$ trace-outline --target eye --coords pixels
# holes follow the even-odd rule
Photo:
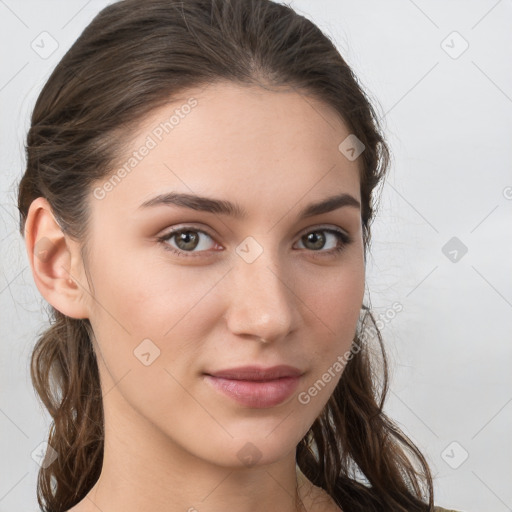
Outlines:
[[[184,228],[173,230],[164,235],[158,239],[163,245],[165,249],[184,257],[193,257],[197,255],[193,254],[184,254],[190,252],[199,247],[199,250],[194,252],[204,252],[208,250],[208,243],[204,243],[201,239],[203,236],[213,241],[212,237],[207,233],[201,230],[195,229],[191,227],[184,227]],[[173,247],[169,242],[173,239],[177,247]]]
[[[210,240],[210,245],[217,245],[209,234],[202,230],[197,229],[192,226],[186,226],[182,228],[171,230],[162,236],[158,237],[158,241],[162,243],[165,250],[171,251],[181,257],[194,257],[202,255],[194,253],[204,253],[208,255],[208,249],[211,249],[208,242],[201,239],[205,237]],[[351,237],[343,231],[336,229],[318,228],[320,229],[310,230],[300,237],[299,242],[306,246],[305,249],[311,249],[307,252],[319,253],[318,257],[322,257],[334,256],[342,251],[346,246],[352,242]],[[327,250],[322,250],[329,240],[334,243],[333,247]],[[174,248],[171,241],[175,244]],[[316,253],[313,257],[317,257]]]
[[[352,240],[350,236],[344,232],[336,229],[319,228],[315,230],[309,231],[302,236],[299,241],[313,252],[319,252],[321,256],[331,256],[340,253],[346,246],[352,242]],[[330,238],[335,246],[327,250],[322,250]]]

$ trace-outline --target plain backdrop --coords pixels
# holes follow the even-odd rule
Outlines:
[[[367,266],[367,282],[375,315],[382,318],[383,334],[391,361],[391,388],[386,410],[425,453],[435,477],[436,504],[468,512],[503,512],[512,510],[512,269],[512,2],[508,0],[391,0],[385,1],[303,0],[290,2],[298,12],[313,20],[331,37],[368,92],[381,118],[393,153],[393,163],[382,196],[377,220],[373,223],[371,254]],[[36,399],[29,377],[29,358],[38,332],[46,325],[44,304],[33,282],[18,225],[15,188],[24,170],[23,144],[35,99],[51,71],[88,23],[108,2],[104,0],[0,0],[0,44],[2,55],[0,74],[0,148],[1,238],[0,307],[0,512],[37,511],[36,478],[39,467],[31,456],[47,438],[49,418]],[[392,304],[399,303],[403,309],[392,316]]]

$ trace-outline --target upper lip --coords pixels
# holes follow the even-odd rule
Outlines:
[[[256,366],[246,366],[227,369],[209,373],[206,375],[222,378],[238,380],[266,381],[286,377],[296,377],[302,375],[302,371],[295,367],[287,365],[277,365],[279,366],[268,367],[268,368]]]

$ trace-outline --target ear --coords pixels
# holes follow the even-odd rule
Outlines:
[[[89,291],[78,243],[72,240],[64,233],[55,219],[50,205],[44,197],[38,197],[30,205],[25,225],[25,244],[35,284],[42,295],[55,309],[72,318],[89,318],[86,296]]]

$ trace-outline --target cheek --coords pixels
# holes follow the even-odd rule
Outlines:
[[[132,251],[123,258],[106,252],[94,260],[91,270],[96,298],[91,322],[96,338],[100,365],[106,388],[116,387],[124,397],[141,415],[151,417],[156,423],[170,418],[174,409],[169,404],[180,404],[183,410],[195,414],[194,404],[189,395],[177,382],[187,382],[194,369],[194,362],[200,348],[197,341],[205,338],[204,333],[211,324],[212,312],[208,292],[218,279],[215,275],[192,275],[190,270],[154,261],[150,264],[144,261],[144,254]]]
[[[364,268],[354,266],[342,268],[329,280],[315,280],[323,283],[322,288],[314,287],[315,279],[309,276],[308,280],[303,282],[303,296],[306,297],[304,311],[311,310],[308,314],[312,327],[312,336],[308,346],[304,347],[310,357],[312,368],[312,373],[298,396],[298,402],[311,408],[315,415],[319,413],[334,390],[350,357],[361,309],[364,293]]]
[[[201,350],[202,340],[206,339],[219,315],[219,300],[214,300],[215,285],[226,271],[181,267],[161,258],[148,262],[144,253],[133,250],[122,257],[118,254],[110,254],[106,251],[96,258],[91,269],[96,299],[91,320],[101,358],[113,382],[117,382],[130,371],[130,381],[140,381],[145,389],[157,389],[164,380],[170,387],[167,391],[170,397],[181,391],[173,387],[174,381],[165,370],[169,370],[181,382],[188,378],[187,372],[194,370],[194,365]],[[137,401],[137,389],[132,398]]]
[[[332,345],[333,338],[339,340],[337,344],[341,343],[345,340],[350,340],[355,332],[364,296],[364,268],[359,265],[347,266],[336,271],[331,270],[328,279],[322,276],[313,276],[309,274],[307,278],[302,281],[302,287],[301,296],[304,297],[305,308],[310,310],[317,316],[317,329],[324,334],[323,339],[325,339],[328,345]]]
[[[91,272],[93,278],[96,301],[93,305],[95,317],[105,325],[111,325],[114,329],[138,336],[154,336],[160,338],[170,335],[171,330],[180,327],[181,322],[186,322],[190,313],[215,284],[216,276],[198,269],[184,268],[168,262],[165,258],[149,261],[145,251],[130,250],[126,254],[109,252],[94,260]]]

